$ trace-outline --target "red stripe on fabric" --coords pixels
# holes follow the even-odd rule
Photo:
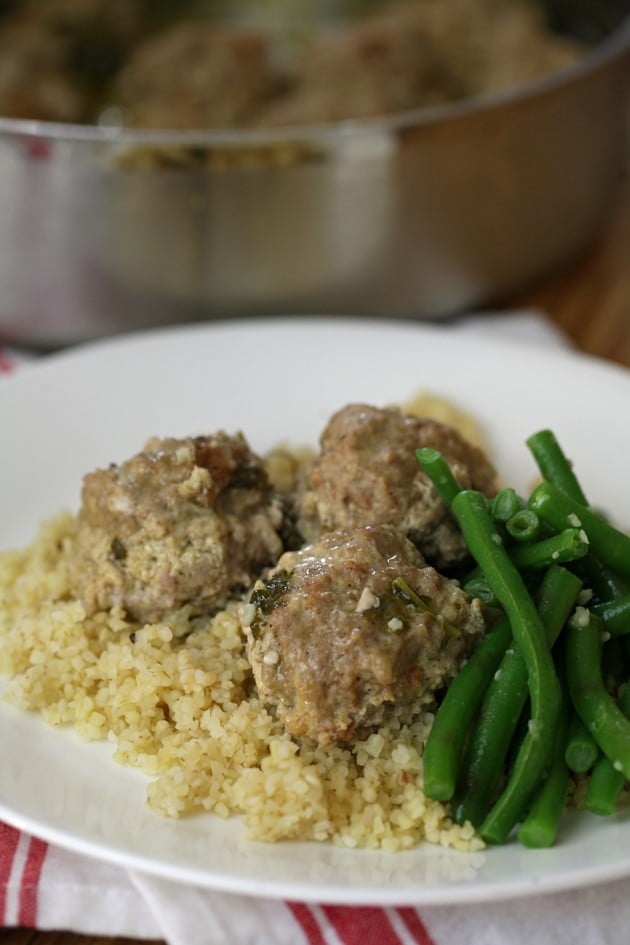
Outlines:
[[[9,373],[13,371],[14,367],[14,363],[8,355],[0,347],[0,373]]]
[[[308,939],[309,945],[326,945],[326,943],[317,920],[309,906],[303,903],[287,902],[286,905],[297,921]]]
[[[0,821],[0,924],[4,926],[6,919],[6,907],[7,889],[17,847],[19,842],[20,832],[16,829]]]
[[[386,913],[382,908],[374,907],[323,906],[323,910],[340,939],[347,945],[401,945],[401,940],[392,926]]]
[[[31,838],[21,881],[19,903],[18,919],[19,925],[32,928],[36,927],[39,882],[42,869],[48,848],[48,844],[36,838]]]
[[[397,911],[408,930],[415,939],[418,945],[435,945],[435,943],[415,909],[408,907],[398,908]]]

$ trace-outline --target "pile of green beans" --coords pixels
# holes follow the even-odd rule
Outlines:
[[[449,803],[454,822],[470,822],[487,843],[504,844],[514,833],[526,847],[548,847],[555,842],[572,781],[586,779],[585,808],[598,816],[612,815],[630,775],[630,537],[617,529],[589,505],[572,466],[551,430],[542,430],[525,441],[543,478],[526,499],[507,487],[490,500],[477,491],[461,488],[444,457],[434,449],[418,449],[416,458],[457,521],[475,565],[462,579],[462,586],[495,613],[496,621],[447,690],[438,710],[424,750],[424,791],[429,798]]]

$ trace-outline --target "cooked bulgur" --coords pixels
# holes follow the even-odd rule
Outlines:
[[[343,846],[403,850],[425,841],[468,851],[483,846],[469,825],[454,826],[443,804],[427,800],[422,793],[422,746],[433,717],[429,711],[413,725],[384,727],[350,748],[332,747],[325,749],[294,742],[257,699],[235,603],[214,617],[193,618],[193,633],[181,634],[191,625],[185,608],[166,622],[141,625],[129,621],[118,608],[87,614],[69,592],[68,571],[77,518],[66,512],[43,525],[37,538],[27,549],[0,554],[0,671],[9,677],[4,697],[23,710],[39,712],[49,725],[70,725],[83,740],[109,739],[116,761],[141,768],[150,778],[147,789],[148,805],[158,813],[172,818],[204,810],[224,818],[240,814],[250,837],[261,841],[296,840],[330,841]]]

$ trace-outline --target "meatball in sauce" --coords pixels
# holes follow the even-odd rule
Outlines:
[[[210,613],[252,585],[264,566],[273,565],[284,549],[281,536],[284,520],[283,509],[272,491],[261,461],[251,450],[243,437],[219,432],[215,435],[182,439],[150,439],[143,451],[121,464],[94,471],[84,477],[73,573],[74,589],[89,611],[121,605],[129,616],[140,621],[158,620],[178,608],[188,607],[191,615]]]
[[[468,596],[455,581],[447,579],[427,564],[412,543],[391,525],[376,525],[329,533],[299,551],[285,553],[267,579],[256,584],[249,604],[244,605],[242,620],[247,637],[248,654],[261,701],[275,710],[290,734],[315,740],[321,745],[349,743],[394,717],[406,723],[433,701],[435,692],[450,682],[486,627],[481,602]]]
[[[461,486],[493,495],[497,487],[495,470],[482,451],[463,438],[454,428],[430,419],[407,415],[395,408],[380,408],[362,404],[350,404],[333,415],[320,437],[321,451],[313,466],[298,502],[299,528],[308,542],[327,532],[373,524],[392,524],[400,529],[437,568],[449,568],[466,558],[466,547],[457,525],[431,482],[416,461],[415,451],[423,447],[433,447],[443,453]]]

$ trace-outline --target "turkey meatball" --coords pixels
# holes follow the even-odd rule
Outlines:
[[[350,743],[393,717],[405,723],[433,701],[435,692],[451,680],[485,628],[481,601],[469,597],[457,584],[426,565],[417,549],[394,526],[380,525],[330,533],[299,551],[285,553],[267,579],[257,583],[242,615],[249,657],[261,702],[274,709],[290,734],[315,740],[321,745]]]
[[[406,415],[396,408],[379,408],[363,404],[350,404],[333,415],[320,438],[321,449],[298,500],[298,519],[301,532],[309,542],[329,531],[355,528],[362,525],[387,523],[395,525],[414,542],[427,559],[438,568],[448,568],[462,561],[467,555],[465,544],[455,521],[439,496],[433,484],[419,466],[415,454],[418,448],[431,447],[442,451],[462,488],[473,488],[491,496],[496,490],[496,473],[490,462],[480,449],[466,441],[455,429],[431,419]]]
[[[274,96],[283,85],[284,79],[272,63],[264,36],[244,30],[233,30],[192,21],[180,23],[151,36],[138,46],[118,75],[114,97],[123,109],[127,123],[140,128],[212,128],[233,127],[245,124],[258,106]]]
[[[215,611],[230,595],[252,585],[263,566],[273,564],[282,552],[283,511],[268,482],[261,462],[241,435],[218,434],[193,438],[149,440],[144,450],[128,461],[91,472],[84,479],[72,580],[88,611],[119,605],[135,620],[153,621],[185,605],[192,616]]]

